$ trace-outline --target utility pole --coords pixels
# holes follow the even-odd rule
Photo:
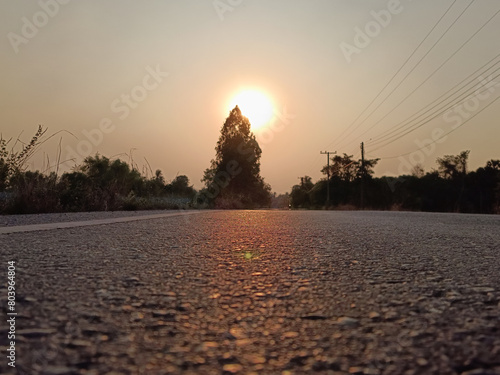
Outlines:
[[[362,142],[361,145],[361,208],[363,211],[364,207],[364,196],[365,184],[365,180],[366,172],[365,167],[364,148],[364,142]]]
[[[320,154],[324,154],[327,155],[327,174],[328,178],[327,183],[327,197],[326,206],[328,207],[330,203],[330,172],[329,167],[330,163],[330,154],[334,155],[335,154],[338,152],[334,151],[336,152],[321,151]]]

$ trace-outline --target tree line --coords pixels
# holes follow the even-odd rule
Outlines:
[[[326,175],[330,174],[330,180],[324,178],[314,183],[309,176],[302,177],[300,183],[293,187],[290,195],[292,208],[302,208],[317,209],[321,208],[344,209],[403,210],[419,211],[500,214],[500,160],[491,160],[475,171],[468,171],[467,166],[470,151],[464,151],[456,155],[446,155],[436,160],[438,168],[426,173],[420,165],[415,166],[411,174],[397,177],[373,177],[373,172],[378,160],[354,160],[352,155],[343,154],[332,157],[329,169],[326,165],[321,171]],[[330,189],[330,201],[327,203],[327,183]]]
[[[85,158],[81,164],[75,166],[72,171],[59,175],[55,172],[28,171],[27,163],[42,143],[46,130],[40,127],[30,142],[17,151],[8,147],[9,141],[0,138],[0,214],[21,214],[63,212],[118,210],[161,209],[172,209],[189,207],[197,192],[190,184],[187,176],[181,175],[167,183],[161,171],[157,170],[151,178],[140,173],[138,169],[119,159],[112,160],[99,154]]]
[[[15,150],[17,143],[9,149],[9,142],[0,137],[0,214],[82,211],[199,208],[247,209],[264,207],[306,209],[351,209],[400,210],[499,214],[500,210],[500,160],[489,160],[485,166],[469,172],[467,165],[470,151],[464,151],[457,155],[446,155],[436,160],[438,168],[426,173],[420,165],[415,166],[411,174],[395,177],[374,177],[374,171],[379,159],[355,160],[352,155],[345,154],[332,156],[329,164],[321,170],[326,177],[314,183],[309,175],[302,177],[299,184],[293,186],[290,193],[282,195],[271,194],[271,187],[260,174],[260,160],[262,152],[254,135],[250,130],[250,123],[237,106],[229,114],[222,127],[219,139],[215,148],[215,157],[205,171],[202,181],[206,185],[199,191],[195,190],[186,175],[177,176],[170,183],[166,181],[161,171],[140,174],[137,167],[119,159],[113,160],[98,154],[86,158],[70,172],[60,175],[56,172],[28,171],[27,164],[44,140],[46,129],[40,127],[29,143],[23,144],[20,150]]]
[[[161,171],[157,170],[151,177],[140,173],[136,167],[119,159],[112,160],[99,154],[85,158],[81,164],[75,166],[72,172],[67,172],[60,175],[56,171],[47,173],[28,170],[27,165],[41,144],[45,142],[46,129],[40,127],[29,143],[25,144],[17,151],[15,145],[9,149],[8,145],[10,141],[0,138],[0,214],[19,214],[76,211],[98,211],[193,208],[255,208],[283,204],[282,198],[271,195],[271,188],[260,175],[260,159],[262,152],[254,135],[250,130],[250,123],[237,106],[230,113],[222,126],[220,136],[215,149],[215,157],[205,171],[202,181],[206,185],[199,191],[195,190],[185,175],[175,177],[172,181],[167,183]]]

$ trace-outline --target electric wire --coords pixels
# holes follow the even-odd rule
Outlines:
[[[406,73],[402,80],[394,87],[374,109],[348,134],[350,135],[368,120],[387,100],[408,78],[415,70],[421,63],[434,49],[466,12],[470,7],[473,4],[474,0],[472,0],[468,5],[454,20],[446,29],[434,43],[418,61],[408,73]],[[355,141],[354,140],[347,144],[348,145]],[[450,7],[447,12],[452,8]],[[437,22],[439,23],[441,19]],[[365,131],[362,135],[366,133]]]
[[[429,122],[441,114],[466,102],[471,99],[473,94],[479,95],[490,89],[488,85],[482,86],[481,81],[478,88],[476,83],[476,85],[468,89],[450,102],[435,111],[430,115],[424,118],[415,124],[414,124],[409,127],[405,127],[440,105],[452,96],[454,96],[458,91],[455,92],[442,100],[415,118],[402,123],[397,129],[393,129],[391,132],[380,138],[366,143],[372,146],[377,146],[377,150],[389,144],[416,130]],[[493,83],[495,79],[500,77],[499,73],[491,79]],[[494,74],[500,71],[500,66],[491,74]],[[385,145],[380,146],[381,142]]]
[[[429,116],[420,124],[415,125],[414,128],[408,130],[404,133],[396,136],[396,138],[376,147],[371,151],[373,152],[380,149],[385,147],[390,144],[396,141],[417,129],[425,125],[434,119],[438,116],[459,105],[463,104],[469,100],[470,94],[460,102],[456,104],[452,102],[452,105],[445,108],[437,114]],[[485,91],[489,91],[489,87],[483,87],[484,90],[482,92],[478,92],[478,95],[484,93]],[[496,78],[500,77],[500,74],[495,77]]]
[[[499,10],[493,14],[486,23],[485,23],[473,34],[450,56],[436,69],[418,86],[413,90],[405,97],[390,111],[383,117],[371,126],[367,131],[371,130],[374,127],[381,122],[386,118],[421,87],[431,78],[448,62],[460,51],[480,32],[500,13],[500,10]]]
[[[462,124],[454,128],[437,139],[430,142],[425,146],[413,151],[399,155],[395,156],[378,158],[381,160],[385,160],[397,158],[409,155],[426,148],[430,145],[436,143],[445,137],[459,129],[463,126],[469,122],[474,118],[492,105],[500,99],[500,95],[498,97],[473,115],[469,118],[465,120]]]
[[[374,98],[364,109],[352,122],[348,127],[343,130],[337,140],[330,143],[326,148],[330,147],[332,144],[341,142],[344,138],[349,136],[352,132],[345,136],[345,132],[349,130],[361,117],[371,106],[380,96],[385,90],[393,81],[396,77],[408,63],[436,28],[450,11],[455,4],[457,0],[454,0],[451,4],[446,11],[438,20],[427,34],[404,62],[396,72]],[[353,130],[354,132],[357,128]]]
[[[499,54],[472,73],[439,97],[434,100],[425,107],[413,115],[408,118],[404,121],[397,124],[397,128],[392,128],[387,130],[383,132],[378,136],[373,138],[368,143],[372,144],[377,143],[391,134],[395,132],[404,127],[406,121],[410,121],[414,117],[418,118],[429,111],[430,109],[419,115],[418,114],[423,111],[430,106],[437,100],[441,99],[447,94],[454,90],[456,91],[449,95],[443,100],[437,104],[436,104],[431,108],[434,108],[445,100],[449,98],[454,95],[462,89],[483,76],[483,75],[488,74],[492,75],[498,71],[498,68],[492,73],[488,73],[488,71],[497,65],[500,64],[500,60],[487,69],[479,73],[478,76],[476,74],[482,69],[500,56]],[[473,76],[476,76],[470,80],[458,89],[456,89],[458,86]]]

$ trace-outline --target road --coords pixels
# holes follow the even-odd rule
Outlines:
[[[231,211],[205,212],[187,216],[174,216],[130,222],[0,235],[2,268],[0,296],[2,312],[0,373],[57,375],[74,374],[394,374],[500,374],[500,216],[389,212]],[[7,366],[7,261],[16,261],[16,371]]]

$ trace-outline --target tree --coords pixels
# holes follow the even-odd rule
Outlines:
[[[189,178],[184,175],[180,175],[175,178],[167,187],[167,188],[174,196],[188,198],[193,198],[195,194],[195,190],[189,183]]]
[[[446,155],[443,157],[437,159],[438,169],[440,175],[444,178],[449,178],[454,179],[465,176],[467,172],[467,164],[468,158],[470,151],[468,150],[462,152],[458,155]]]
[[[94,203],[90,206],[99,209],[103,206],[105,210],[112,210],[118,208],[119,204],[118,197],[127,197],[130,193],[143,185],[144,179],[137,170],[132,168],[125,162],[118,159],[113,161],[106,157],[97,154],[93,157],[87,157],[84,161],[82,165],[77,168],[76,172],[80,172],[87,177],[90,188],[93,193]]]
[[[138,189],[133,193],[137,193],[140,195],[146,195],[150,197],[160,197],[166,195],[166,188],[165,179],[161,170],[157,169],[155,172],[153,177],[149,179],[144,181],[144,192],[142,189]]]
[[[418,178],[421,178],[425,176],[425,171],[422,165],[423,164],[418,163],[413,167],[411,171],[411,175]]]
[[[496,159],[498,160],[491,159],[491,160],[487,162],[486,167],[489,168],[493,169],[497,171],[500,171],[500,160]]]
[[[450,192],[455,200],[454,212],[459,212],[463,210],[464,199],[464,194],[466,190],[467,162],[470,151],[462,151],[459,155],[446,155],[443,157],[437,159],[439,173],[444,178],[450,180],[451,191]]]
[[[161,170],[159,170],[159,169],[155,171],[155,175],[154,180],[160,185],[165,185],[165,179]]]
[[[469,199],[475,203],[476,211],[483,213],[487,213],[491,214],[500,212],[500,160],[491,160],[487,162],[486,167],[478,168],[476,172],[472,172],[467,175],[469,190]]]
[[[374,168],[380,159],[376,158],[378,159],[365,159],[363,164],[362,160],[358,160],[357,165],[358,165],[357,172],[357,178],[364,179],[364,178],[368,179],[372,179],[371,178],[374,173]]]
[[[291,199],[291,203],[292,207],[297,208],[308,208],[310,205],[310,200],[309,193],[314,188],[314,184],[309,176],[305,176],[300,178],[300,185],[296,185],[292,187],[292,191],[290,195]]]
[[[331,158],[330,171],[330,176],[335,177],[339,177],[342,181],[349,182],[353,180],[356,176],[357,170],[359,166],[359,163],[353,160],[353,155],[348,155],[344,153],[343,156],[337,155]],[[326,175],[328,175],[328,166],[325,166],[321,171]]]
[[[93,190],[89,179],[83,172],[64,173],[60,179],[59,185],[61,192],[60,200],[65,211],[72,211],[76,212],[81,211],[99,210],[101,207],[94,203],[96,194]]]
[[[205,171],[203,181],[206,187],[202,192],[202,198],[205,202],[219,207],[236,208],[250,208],[258,206],[267,206],[270,202],[270,186],[266,184],[260,174],[260,159],[262,152],[254,135],[250,130],[250,121],[243,116],[237,105],[230,113],[222,127],[220,136],[216,148],[216,157],[211,162],[211,166]]]
[[[363,164],[361,159],[357,161],[353,160],[353,155],[347,155],[345,152],[342,156],[336,155],[331,158],[330,171],[330,176],[336,177],[345,182],[349,182],[353,181],[357,178],[365,177],[368,178],[374,174],[374,168],[380,159],[366,159]],[[328,174],[328,166],[324,166],[321,172],[326,175]]]

